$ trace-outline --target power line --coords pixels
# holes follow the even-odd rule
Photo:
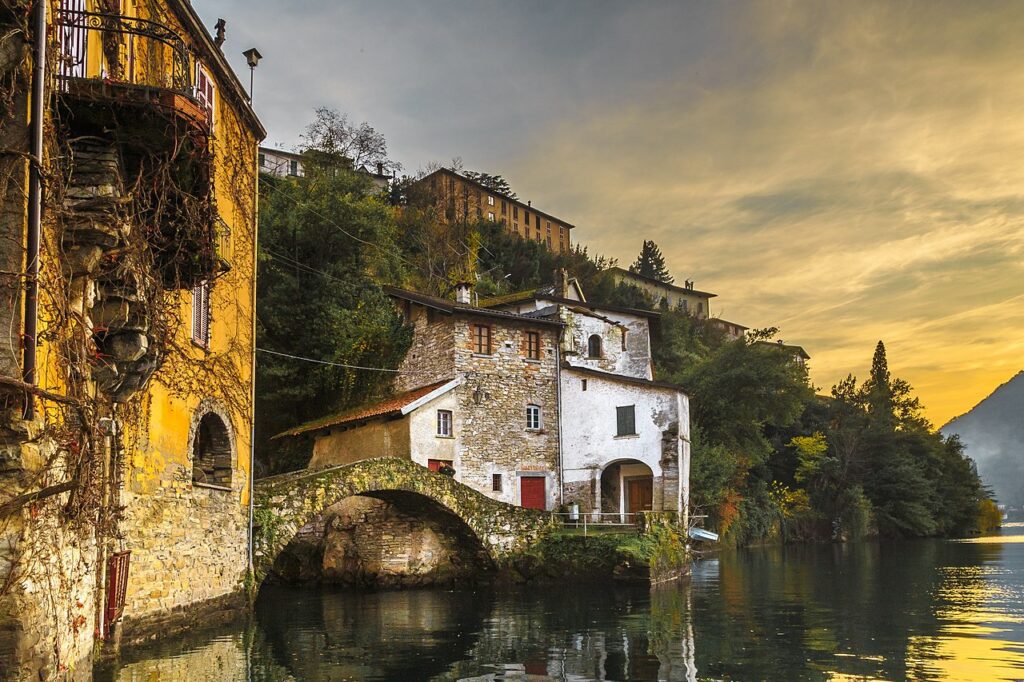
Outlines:
[[[361,366],[321,360],[288,354],[257,347],[257,351],[273,355],[306,362],[349,369],[395,373],[401,372],[402,370],[385,368]]]

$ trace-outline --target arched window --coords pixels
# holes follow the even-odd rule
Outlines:
[[[600,358],[602,355],[602,344],[601,337],[596,334],[589,336],[588,343],[588,358]]]
[[[207,412],[201,419],[196,429],[192,447],[193,469],[193,482],[230,488],[232,481],[232,444],[228,427],[220,416],[214,412]]]

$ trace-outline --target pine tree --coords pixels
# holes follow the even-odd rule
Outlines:
[[[645,240],[638,258],[629,269],[633,273],[669,284],[673,283],[674,279],[667,269],[664,257],[656,243],[650,240]]]
[[[864,386],[869,413],[873,416],[884,421],[886,426],[890,426],[894,415],[892,378],[888,368],[885,345],[880,339],[874,352],[869,379]]]

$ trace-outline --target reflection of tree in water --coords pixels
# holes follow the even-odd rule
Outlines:
[[[723,554],[717,584],[693,584],[698,668],[702,675],[763,679],[803,678],[827,679],[831,672],[894,679],[908,678],[908,650],[913,639],[916,656],[929,653],[920,646],[921,638],[934,638],[947,624],[940,615],[976,611],[987,594],[985,574],[976,567],[999,559],[1000,545],[969,545],[936,541],[920,541],[907,543],[780,547]]]
[[[258,627],[275,663],[287,667],[297,679],[427,679],[448,669],[451,663],[465,657],[473,643],[473,634],[481,630],[483,618],[490,612],[491,597],[485,592],[462,591],[416,590],[370,593],[274,586],[263,589],[256,605]]]

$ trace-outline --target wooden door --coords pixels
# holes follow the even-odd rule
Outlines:
[[[543,476],[524,476],[520,478],[520,488],[521,506],[525,508],[544,510],[546,507],[546,478]]]
[[[653,489],[653,480],[649,477],[631,478],[626,480],[627,504],[627,512],[631,514],[642,511],[648,511],[652,510]]]

